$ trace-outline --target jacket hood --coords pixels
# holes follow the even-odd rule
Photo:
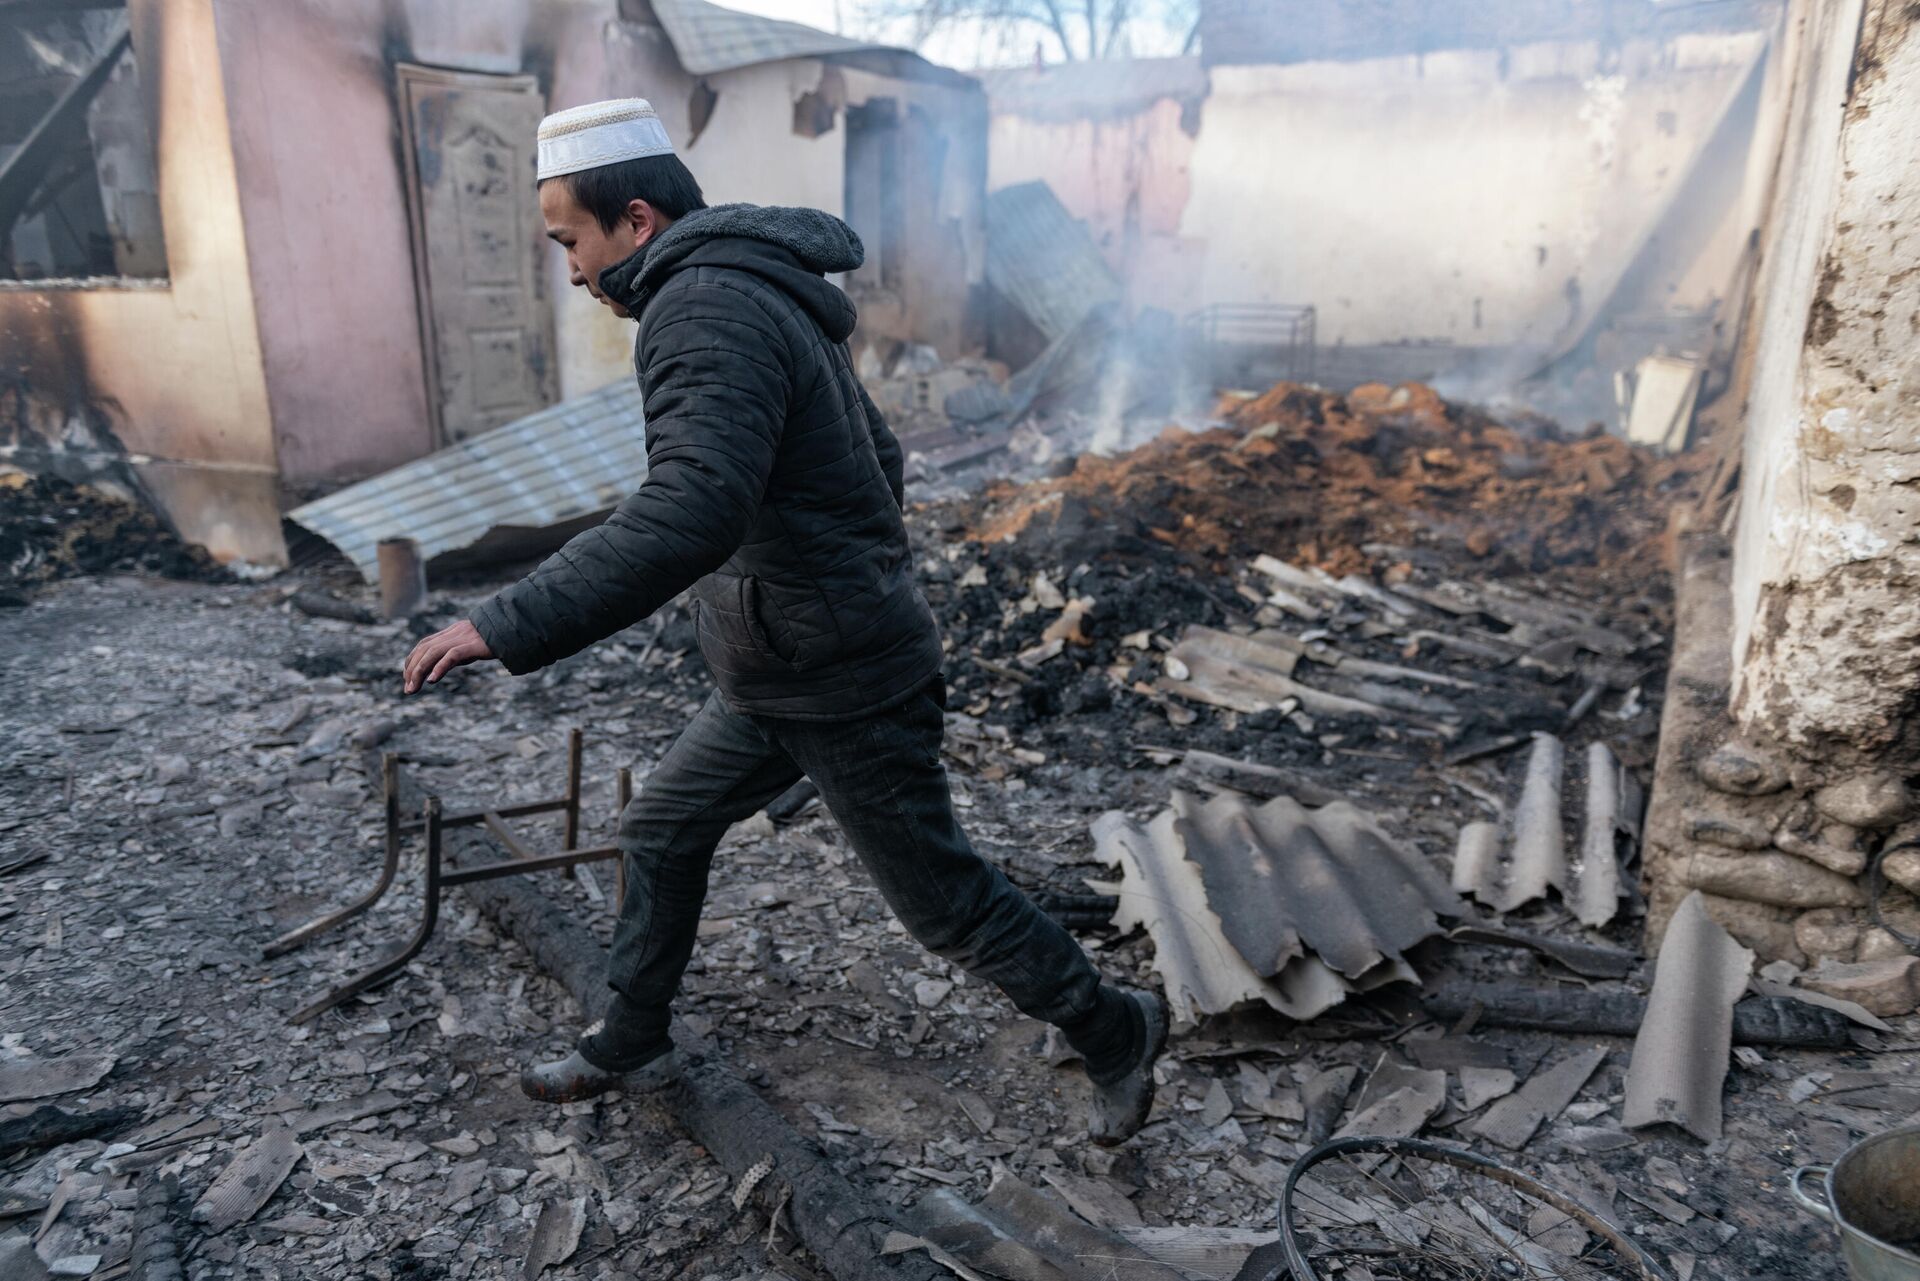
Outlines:
[[[864,248],[858,234],[843,220],[815,209],[728,204],[690,211],[625,260],[603,271],[599,280],[602,291],[637,317],[667,279],[683,267],[711,265],[751,271],[779,287],[810,313],[830,340],[841,343],[852,332],[857,312],[844,292],[825,280],[823,274],[850,271],[864,263]]]

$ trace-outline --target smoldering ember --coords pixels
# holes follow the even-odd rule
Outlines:
[[[0,935],[0,1279],[402,1281],[1428,1281],[1512,1278],[1920,1281],[1920,155],[1920,8],[1893,0],[548,0],[277,5],[221,0],[0,0]]]

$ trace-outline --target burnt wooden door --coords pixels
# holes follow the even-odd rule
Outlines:
[[[533,77],[452,72],[400,63],[398,71],[416,277],[430,405],[439,444],[446,445],[506,423],[546,406],[556,398],[552,326],[539,264],[544,240],[535,187],[535,137],[545,105]]]

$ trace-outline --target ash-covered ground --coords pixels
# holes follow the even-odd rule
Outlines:
[[[543,1208],[581,1201],[585,1231],[549,1277],[817,1277],[790,1232],[731,1204],[731,1178],[652,1104],[617,1098],[552,1110],[519,1096],[518,1067],[570,1043],[579,1021],[570,999],[453,891],[434,940],[398,979],[301,1027],[288,1013],[394,947],[419,917],[417,857],[375,911],[291,954],[263,961],[264,943],[369,885],[381,858],[377,751],[392,751],[452,808],[547,798],[562,790],[567,730],[585,730],[586,840],[612,839],[616,768],[646,773],[709,689],[684,616],[673,610],[544,673],[517,680],[488,664],[403,701],[398,668],[417,631],[465,614],[504,574],[441,586],[415,624],[358,625],[305,616],[288,604],[294,586],[373,596],[324,568],[258,586],[89,576],[51,584],[0,617],[0,866],[44,854],[0,877],[0,1062],[85,1053],[114,1056],[100,1083],[43,1103],[137,1108],[127,1129],[0,1164],[0,1192],[59,1205],[30,1254],[40,1262],[125,1259],[136,1182],[177,1169],[190,1204],[253,1139],[280,1123],[296,1126],[300,1160],[257,1214],[221,1232],[179,1227],[188,1277],[517,1278]],[[1378,578],[1493,576],[1573,597],[1650,636],[1667,630],[1667,592],[1645,571],[1673,468],[1638,459],[1581,471],[1603,496],[1564,494],[1567,515],[1519,540],[1500,525],[1522,502],[1509,491],[1451,522],[1419,518],[1420,487],[1342,509],[1337,528],[1301,512],[1358,453],[1390,475],[1474,456],[1453,418],[1398,429],[1406,445],[1336,442],[1301,427],[1236,418],[1233,435],[1168,444],[1149,502],[1105,474],[1062,478],[913,512],[922,578],[947,630],[955,698],[948,767],[975,842],[1029,890],[1078,895],[1095,866],[1089,823],[1115,808],[1142,818],[1164,807],[1187,748],[1272,764],[1353,800],[1444,869],[1458,827],[1517,786],[1524,750],[1454,762],[1458,746],[1380,723],[1229,711],[1170,698],[1152,682],[1183,625],[1244,626],[1266,607],[1244,562],[1260,552]],[[682,1013],[717,1035],[734,1069],[862,1186],[895,1203],[947,1186],[975,1198],[1000,1164],[1036,1186],[1050,1169],[1109,1181],[1149,1224],[1272,1229],[1278,1179],[1309,1142],[1287,1099],[1321,1069],[1419,1055],[1404,998],[1355,1000],[1304,1026],[1262,1013],[1211,1021],[1173,1041],[1152,1124],[1118,1153],[1087,1145],[1078,1068],[1050,1060],[1043,1028],[916,946],[892,920],[827,817],[815,810],[790,825],[742,824],[722,848]],[[1609,1055],[1575,1100],[1508,1161],[1600,1201],[1680,1277],[1838,1277],[1829,1230],[1794,1211],[1782,1176],[1904,1116],[1917,1032],[1909,1019],[1876,1052],[1742,1049],[1728,1078],[1726,1137],[1711,1146],[1663,1128],[1624,1138],[1618,1127],[1628,1039],[1468,1028],[1475,1058],[1526,1077],[1589,1045]],[[1554,728],[1573,745],[1603,736],[1630,767],[1652,761],[1663,672],[1657,641],[1625,664],[1509,674],[1462,741]],[[1544,959],[1433,943],[1415,959],[1430,988],[1457,976],[1568,981]],[[539,886],[607,935],[610,866],[576,879],[544,874]],[[1436,660],[1420,643],[1338,616],[1326,629],[1354,652],[1397,661]],[[1149,940],[1095,929],[1082,937],[1113,976],[1153,983]],[[1550,901],[1507,916],[1508,924],[1573,935],[1565,910]],[[1885,1074],[1879,1094],[1828,1099],[1821,1074]],[[41,1229],[40,1211],[0,1221],[0,1260]],[[1055,598],[1093,601],[1048,656]],[[1581,446],[1515,440],[1503,452],[1551,455],[1548,475]],[[1252,475],[1230,512],[1211,468]],[[1638,950],[1630,913],[1604,939]],[[1602,691],[1571,726],[1567,713],[1596,684]],[[525,829],[557,845],[558,821]]]

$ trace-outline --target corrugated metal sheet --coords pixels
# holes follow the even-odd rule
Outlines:
[[[551,407],[339,491],[291,512],[287,519],[339,548],[370,582],[377,578],[377,544],[385,538],[413,538],[425,560],[474,545],[492,530],[506,528],[539,529],[610,510],[640,485],[647,471],[643,406],[637,382],[627,377],[600,390]]]
[[[1245,1002],[1262,1001],[1295,1019],[1311,1018],[1340,1002],[1349,993],[1416,977],[1403,958],[1404,950],[1441,931],[1437,917],[1461,915],[1463,906],[1420,853],[1394,841],[1357,807],[1343,801],[1310,810],[1284,795],[1256,808],[1227,793],[1202,802],[1176,791],[1171,806],[1142,827],[1118,812],[1103,815],[1092,827],[1100,860],[1121,866],[1121,881],[1094,887],[1119,898],[1116,926],[1147,928],[1176,1021],[1185,1024]]]
[[[880,51],[899,55],[910,70],[916,63],[930,72],[943,71],[908,50],[850,38],[801,24],[732,10],[701,0],[652,0],[652,8],[684,69],[692,75],[705,75],[769,62]]]
[[[1075,220],[1044,181],[1037,181],[1004,188],[988,197],[986,209],[987,258],[986,273],[989,284],[1030,320],[1050,342],[1070,332],[1088,311],[1101,304],[1119,301],[1120,287],[1083,223]]]

